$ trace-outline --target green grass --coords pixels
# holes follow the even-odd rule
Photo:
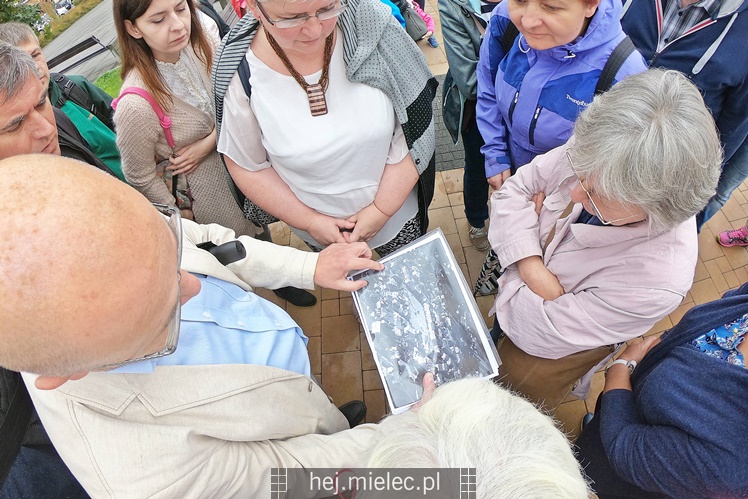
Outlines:
[[[97,86],[113,97],[118,97],[122,82],[120,75],[120,67],[117,67],[101,75],[94,83]]]

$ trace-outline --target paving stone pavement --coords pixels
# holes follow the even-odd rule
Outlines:
[[[444,79],[444,75],[439,75],[435,77],[439,82],[439,87],[437,91],[437,97],[434,102],[434,112],[436,139],[436,171],[442,171],[464,168],[464,153],[461,139],[455,146],[444,124],[442,113],[442,92]]]

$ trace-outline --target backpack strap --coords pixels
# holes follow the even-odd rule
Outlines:
[[[32,402],[20,374],[3,369],[3,391],[7,390],[10,401],[7,412],[0,426],[0,440],[3,444],[0,448],[0,486],[4,482],[12,466],[21,447],[28,430],[34,410]]]
[[[218,27],[219,33],[220,38],[223,38],[230,30],[229,26],[215,9],[210,1],[211,0],[197,0],[196,5],[200,10],[214,21]]]
[[[239,72],[242,85],[248,99],[251,94],[251,86],[249,82],[250,72],[246,56],[250,44],[257,30],[257,21],[248,13],[241,19],[223,39],[214,59],[215,63],[211,77],[213,89],[216,118],[216,125],[217,141],[221,131],[223,112],[224,98],[229,85],[235,74]],[[236,185],[224,165],[225,174],[232,194],[239,207],[244,209],[246,197]],[[223,162],[223,154],[221,158]]]
[[[516,39],[519,35],[519,30],[510,20],[500,39],[499,45],[503,53],[502,58],[489,57],[489,68],[492,81],[495,81],[500,63],[507,55],[511,49]],[[493,31],[491,27],[491,23],[489,23],[488,28]],[[498,34],[493,36],[496,36],[494,37],[498,38]]]
[[[248,99],[251,97],[251,86],[249,81],[250,77],[250,70],[248,62],[245,57],[241,62],[238,68],[238,72],[242,86]]]
[[[79,87],[69,78],[63,74],[59,73],[51,73],[51,77],[61,90],[61,94],[56,103],[53,103],[54,107],[61,108],[69,100],[84,109],[88,111],[95,116],[107,127],[111,130],[115,129],[110,117],[102,114],[91,100],[87,92]]]
[[[93,104],[90,100],[87,94],[77,87],[74,82],[63,74],[59,73],[52,73],[51,76],[60,89],[62,94],[54,105],[54,106],[60,108],[69,100],[70,100],[81,107],[93,113],[95,112],[95,108]]]
[[[116,110],[118,104],[122,97],[129,94],[133,94],[141,96],[149,103],[159,119],[162,128],[166,137],[167,143],[174,153],[175,151],[175,143],[171,131],[172,122],[169,116],[165,115],[162,109],[156,100],[144,89],[136,87],[129,87],[122,90],[117,98],[112,101],[112,108]]]
[[[630,37],[626,36],[614,49],[603,68],[595,90],[595,95],[598,95],[606,91],[612,86],[616,76],[623,64],[636,49]]]
[[[510,21],[506,29],[503,34],[500,44],[503,51],[505,55],[508,53],[519,34],[518,28]]]

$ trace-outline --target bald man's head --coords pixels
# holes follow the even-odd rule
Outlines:
[[[176,237],[163,218],[141,194],[118,180],[90,166],[70,159],[49,155],[26,155],[0,161],[0,226],[5,232],[5,243],[0,251],[0,365],[10,369],[54,376],[64,376],[151,353],[163,348],[168,321],[178,298]]]

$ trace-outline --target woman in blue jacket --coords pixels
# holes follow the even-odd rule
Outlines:
[[[480,60],[477,68],[478,84],[477,123],[486,145],[481,149],[485,156],[486,175],[490,184],[497,190],[509,176],[511,171],[529,162],[536,156],[565,143],[571,135],[574,121],[592,99],[603,68],[614,49],[625,37],[620,24],[621,4],[619,0],[505,0],[498,5],[492,15],[487,33],[481,45]],[[614,79],[614,83],[646,69],[645,61],[638,52],[633,52],[622,64]],[[502,39],[511,21],[520,32],[506,53],[502,47]]]

